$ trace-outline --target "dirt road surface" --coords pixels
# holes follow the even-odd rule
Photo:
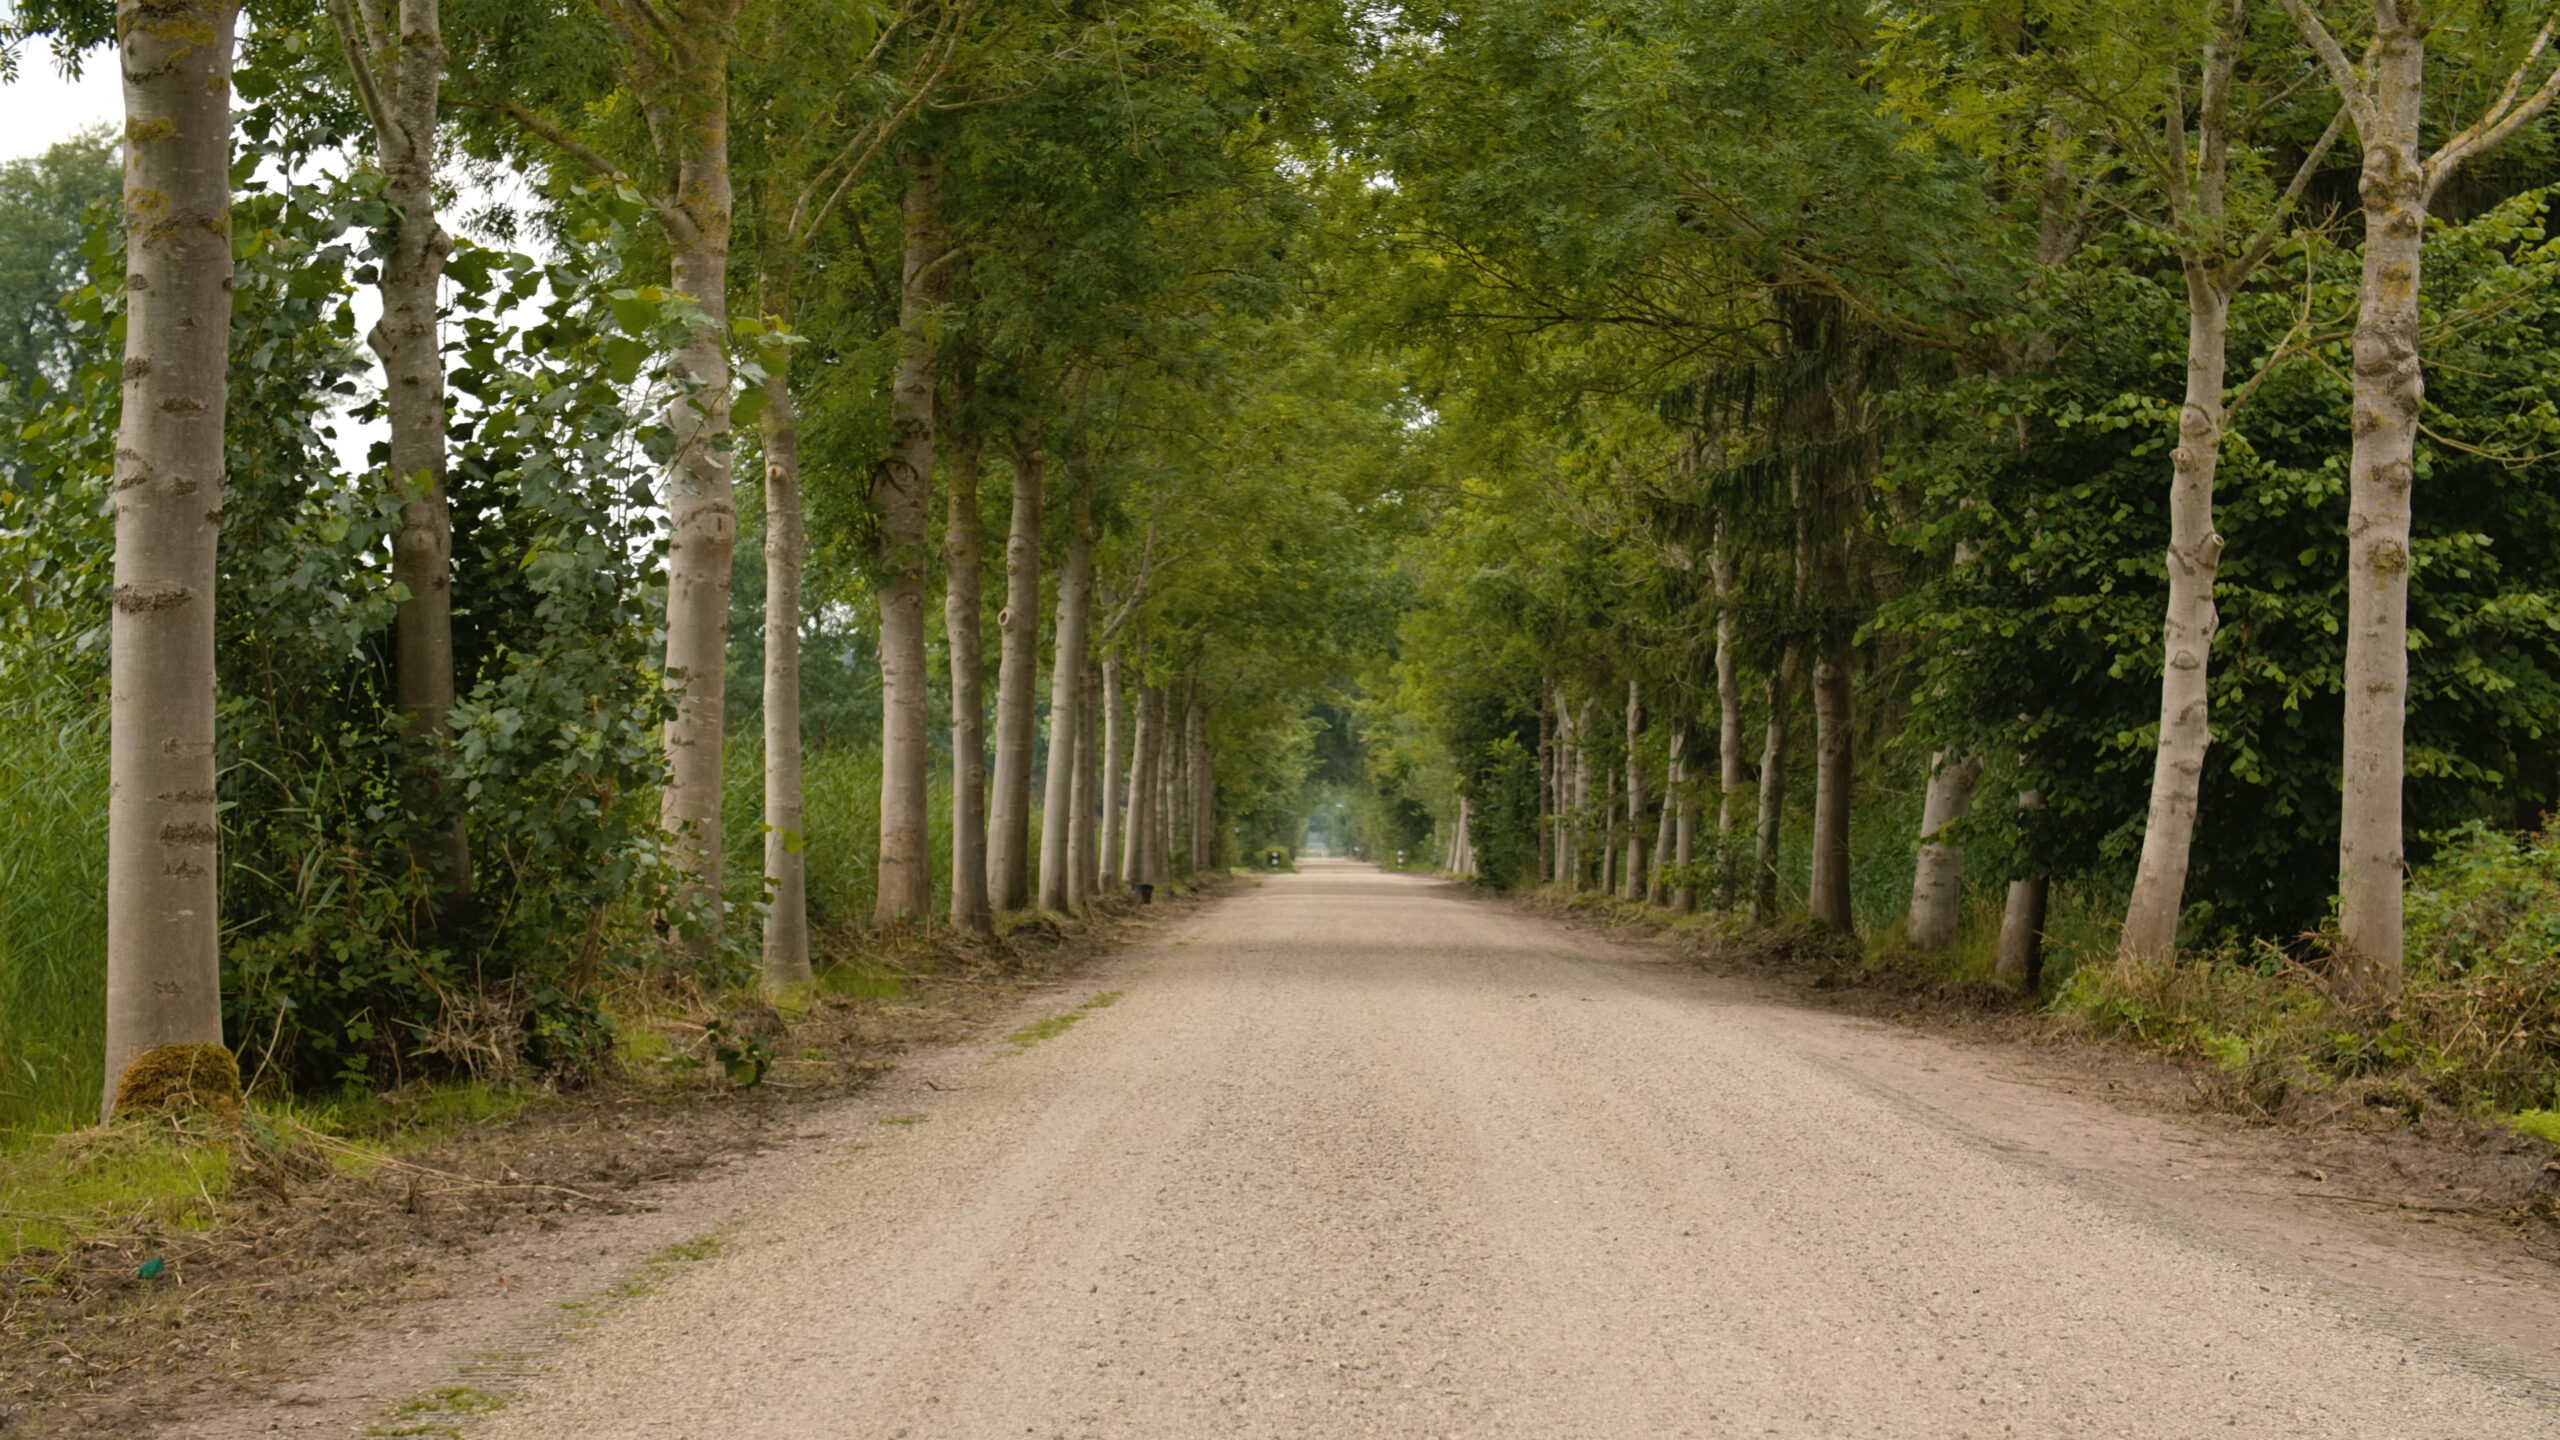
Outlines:
[[[785,1156],[697,1262],[670,1266],[529,1370],[511,1399],[464,1431],[518,1440],[582,1437],[1336,1437],[2114,1436],[2537,1437],[2560,1435],[2548,1276],[2435,1262],[2396,1272],[2382,1246],[2318,1242],[2318,1215],[2223,1224],[2212,1207],[2175,1204],[2178,1160],[2147,1181],[2110,1157],[2168,1152],[2153,1123],[2051,1095],[2024,1099],[1870,1023],[1804,1011],[1421,880],[1320,863],[1197,913],[1118,962],[1108,1005],[1051,1004],[1072,1026],[923,1062],[902,1112],[862,1111]],[[2488,1309],[2432,1305],[2431,1285],[2476,1302],[2483,1283],[2506,1294]]]

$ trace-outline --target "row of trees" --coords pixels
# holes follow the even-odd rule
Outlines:
[[[752,948],[773,983],[807,979],[816,930],[857,919],[810,888],[811,839],[837,820],[808,812],[804,642],[839,642],[814,694],[876,686],[876,709],[833,743],[878,751],[869,923],[991,929],[1000,910],[1078,910],[1107,890],[1216,864],[1234,841],[1288,832],[1307,768],[1305,701],[1386,637],[1397,588],[1380,547],[1398,525],[1399,386],[1306,321],[1310,187],[1283,164],[1343,18],[1061,4],[350,0],[268,7],[173,3],[22,5],[21,38],[47,34],[66,58],[111,41],[127,87],[122,229],[91,244],[93,281],[56,313],[87,317],[63,355],[15,375],[11,504],[74,533],[18,527],[10,668],[76,690],[112,675],[104,1106],[139,1056],[225,1037],[307,1080],[390,1080],[449,1042],[455,1013],[513,1007],[532,1051],[575,1056],[600,1044],[597,976],[669,944],[713,972]],[[725,874],[724,809],[740,759],[761,771],[761,875]],[[96,527],[74,517],[111,494],[113,576],[61,562]],[[338,470],[338,413],[374,428],[369,469]],[[371,367],[352,352],[356,287],[372,291]],[[111,612],[104,658],[82,648],[86,604]]]
[[[2050,881],[2086,881],[2120,905],[2119,964],[2164,964],[2184,937],[2331,931],[2342,992],[2377,1001],[2400,983],[2406,846],[2467,819],[2526,826],[2553,800],[2551,595],[2548,203],[2553,16],[2540,7],[2187,0],[2151,5],[1574,7],[1498,2],[1407,9],[1373,84],[1361,145],[1393,178],[1365,219],[1399,299],[1372,322],[1423,336],[1445,395],[1437,465],[1461,492],[1413,554],[1428,575],[1387,708],[1450,753],[1478,872],[1777,914],[1788,891],[1819,926],[1899,923],[1920,949],[1954,942],[1967,858],[2009,881],[2001,968],[2030,979]],[[1808,837],[1783,833],[1806,705],[1813,721]]]

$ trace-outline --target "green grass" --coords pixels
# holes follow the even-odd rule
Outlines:
[[[1042,1018],[1008,1035],[1006,1040],[1021,1050],[1066,1032],[1089,1012],[1110,1006],[1121,997],[1122,992],[1112,991],[1095,995],[1068,1012]]]
[[[149,1220],[165,1227],[191,1229],[209,1225],[231,1182],[231,1149],[223,1139],[187,1135],[159,1124],[128,1123],[64,1136],[24,1139],[0,1155],[0,1262],[13,1261],[28,1250],[62,1251],[84,1237]]]
[[[0,693],[0,1144],[12,1133],[61,1130],[92,1122],[99,1107],[103,1048],[105,925],[105,802],[108,764],[106,713],[102,702],[14,673]]]
[[[2508,1117],[2508,1122],[2513,1128],[2555,1145],[2560,1145],[2560,1111],[2544,1109],[2519,1111]]]

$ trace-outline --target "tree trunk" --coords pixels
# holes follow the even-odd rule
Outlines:
[[[1102,752],[1100,756],[1102,815],[1098,880],[1103,888],[1116,887],[1123,879],[1125,867],[1122,857],[1125,830],[1122,787],[1123,743],[1127,725],[1119,655],[1115,649],[1102,660]]]
[[[766,980],[779,986],[806,982],[811,976],[806,907],[804,806],[799,641],[806,536],[800,492],[799,422],[785,353],[769,357],[766,406],[760,418],[766,494],[766,570],[763,694],[765,812],[764,871],[771,898],[761,943]],[[763,310],[768,317],[787,317],[791,298],[787,259],[767,271]]]
[[[1207,738],[1207,708],[1195,702],[1191,712],[1193,717],[1191,787],[1194,872],[1219,870],[1221,857],[1218,833],[1214,760]]]
[[[1575,717],[1573,729],[1573,815],[1568,832],[1571,868],[1568,873],[1568,892],[1577,892],[1583,887],[1583,873],[1586,863],[1585,847],[1581,843],[1581,830],[1590,823],[1591,789],[1591,769],[1589,749],[1583,738],[1588,732],[1591,718],[1589,702],[1585,702],[1581,714]]]
[[[1553,836],[1555,753],[1549,709],[1543,702],[1538,709],[1538,775],[1536,805],[1537,827],[1536,877],[1541,882],[1551,882],[1553,878]]]
[[[937,364],[936,281],[944,251],[939,212],[940,160],[929,153],[918,158],[903,199],[904,235],[898,363],[892,388],[890,450],[872,477],[871,500],[878,522],[876,568],[880,608],[879,659],[883,696],[881,804],[875,923],[923,922],[930,914],[929,771],[929,703],[925,611]]]
[[[1127,775],[1124,833],[1122,843],[1121,878],[1132,885],[1145,879],[1145,800],[1148,769],[1156,742],[1146,698],[1147,689],[1141,680],[1132,699],[1133,735]]]
[[[1995,960],[1996,977],[2015,991],[2031,993],[2040,985],[2043,933],[2050,879],[2039,875],[2012,881],[2008,889]]]
[[[230,80],[237,8],[226,0],[152,4],[124,0],[116,16],[126,115],[124,186],[127,288],[122,400],[112,489],[115,543],[111,638],[111,781],[108,794],[107,995],[102,1114],[112,1116],[121,1077],[134,1060],[159,1047],[223,1042],[219,989],[214,635],[219,517],[224,492],[227,365],[232,275],[229,174]]]
[[[1696,909],[1696,890],[1687,878],[1694,862],[1695,810],[1685,768],[1685,726],[1674,738],[1674,753],[1670,788],[1676,803],[1674,830],[1674,863],[1684,878],[1671,891],[1671,906],[1676,913],[1690,913]]]
[[[380,318],[367,338],[384,365],[390,472],[401,507],[392,553],[392,576],[404,593],[395,615],[395,684],[414,750],[410,808],[423,819],[446,811],[435,747],[446,733],[456,691],[451,620],[451,529],[446,487],[446,384],[439,339],[440,281],[453,244],[439,224],[434,193],[439,88],[447,60],[437,0],[400,0],[392,33],[379,28],[379,10],[367,9],[375,25],[360,25],[345,0],[333,0],[329,7],[364,109],[373,123],[385,199],[392,213],[390,246],[379,267]],[[421,866],[437,876],[443,893],[433,905],[436,929],[469,915],[473,885],[465,818],[453,813],[411,851]]]
[[[1044,454],[1036,420],[1020,430],[1012,459],[1012,509],[1006,549],[1007,599],[999,614],[1000,660],[987,884],[996,910],[1020,910],[1030,903],[1028,860],[1030,785],[1036,739],[1036,696],[1039,655]]]
[[[1718,819],[1720,908],[1730,911],[1737,902],[1732,838],[1737,800],[1744,783],[1743,706],[1732,607],[1734,579],[1720,524],[1717,547],[1709,555],[1719,607],[1716,624],[1715,666],[1719,701],[1719,808]]]
[[[1611,772],[1604,776],[1603,810],[1600,855],[1599,891],[1604,896],[1615,896],[1618,891],[1618,845],[1619,799],[1617,792],[1618,776]]]
[[[952,804],[950,921],[955,927],[984,935],[993,931],[987,884],[986,766],[982,685],[979,487],[981,448],[975,437],[964,430],[956,432],[946,448],[947,496],[943,559],[946,583],[945,624],[951,685]]]
[[[2214,530],[2214,486],[2224,427],[2223,391],[2227,348],[2228,301],[2219,284],[2191,259],[2187,266],[2189,322],[2186,392],[2173,464],[2159,733],[2148,816],[2138,868],[2118,942],[2117,962],[2124,966],[2167,963],[2174,953],[2199,802],[2203,766],[2209,742],[2209,669],[2217,620],[2214,589],[2223,540]]]
[[[1186,702],[1184,713],[1180,794],[1184,845],[1184,869],[1186,874],[1197,874],[1204,866],[1199,799],[1202,780],[1199,767],[1203,713],[1197,699],[1194,683],[1195,698]]]
[[[1089,662],[1079,667],[1077,682],[1077,720],[1069,797],[1070,818],[1068,827],[1067,908],[1080,914],[1092,896],[1091,856],[1094,844],[1093,775],[1096,747],[1092,717],[1095,687]]]
[[[1843,635],[1826,643],[1828,652],[1815,666],[1813,686],[1817,726],[1817,766],[1809,904],[1811,918],[1816,924],[1843,935],[1854,933],[1850,879],[1850,804],[1853,779],[1852,728],[1851,641]]]
[[[1943,752],[1934,761],[1927,787],[1906,937],[1915,950],[1941,953],[1954,945],[1960,920],[1963,859],[1962,846],[1943,842],[1939,837],[1969,814],[1974,787],[1983,766],[1977,755],[1951,761]]]
[[[664,730],[670,775],[661,800],[661,824],[671,837],[679,875],[678,904],[702,928],[692,947],[698,957],[715,951],[722,924],[722,804],[726,631],[736,530],[729,429],[730,377],[726,348],[727,265],[731,227],[731,186],[728,160],[725,68],[707,68],[683,113],[691,139],[683,146],[676,189],[692,225],[669,233],[673,289],[691,298],[707,322],[690,332],[674,363],[686,387],[669,402],[668,421],[676,458],[670,474],[666,682],[676,696],[676,712]]]
[[[2428,179],[2419,151],[2425,20],[2417,15],[2393,25],[2397,4],[2377,3],[2370,106],[2359,118],[2366,237],[2353,354],[2353,436],[2350,474],[2339,916],[2344,951],[2341,989],[2351,1000],[2378,1001],[2398,992],[2403,966],[2403,782],[2408,660],[2406,619],[2414,448],[2424,389],[2420,351],[2421,262]]]
[[[2043,934],[2049,891],[2049,877],[2040,867],[2010,883],[2005,901],[2002,924],[1995,953],[1995,976],[2021,993],[2031,992],[2040,984]],[[2042,810],[2044,803],[2039,791],[2019,791],[2016,804],[2022,814]]]
[[[1791,641],[1785,648],[1779,668],[1766,682],[1768,713],[1761,764],[1755,844],[1755,883],[1752,918],[1756,923],[1773,923],[1778,913],[1778,866],[1786,775],[1788,709],[1801,664],[1800,645]]]
[[[1085,655],[1090,596],[1092,534],[1086,495],[1080,490],[1075,498],[1066,551],[1057,586],[1056,641],[1050,684],[1050,731],[1039,869],[1039,905],[1042,910],[1065,911],[1071,908],[1069,888],[1073,783],[1078,729],[1081,723],[1079,690]]]
[[[1676,799],[1681,785],[1680,749],[1683,735],[1675,729],[1667,750],[1664,788],[1657,807],[1657,828],[1652,851],[1652,864],[1647,874],[1645,897],[1648,904],[1662,904],[1667,899],[1665,866],[1669,864],[1675,842],[1675,830],[1685,812],[1685,803]]]
[[[1150,712],[1149,722],[1155,741],[1150,754],[1146,832],[1146,879],[1161,886],[1170,879],[1169,819],[1167,802],[1169,789],[1170,749],[1177,742],[1171,727],[1168,697],[1163,687],[1149,687],[1145,698]]]
[[[1638,746],[1643,724],[1640,684],[1632,678],[1629,682],[1626,720],[1627,752],[1625,771],[1627,832],[1620,894],[1622,899],[1633,902],[1644,898],[1646,886],[1642,825],[1647,803]]]
[[[1188,776],[1187,712],[1182,722],[1174,720],[1168,693],[1167,771],[1165,784],[1167,827],[1167,864],[1169,876],[1189,873]]]

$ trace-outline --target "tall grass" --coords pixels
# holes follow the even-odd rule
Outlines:
[[[803,848],[812,929],[869,924],[876,900],[881,760],[877,747],[847,745],[808,749],[803,764],[804,825]],[[724,759],[725,888],[738,926],[754,926],[762,901],[763,839],[762,743],[751,734],[728,744]],[[932,873],[931,921],[938,923],[949,912],[951,779],[947,757],[936,754],[928,783],[928,828]],[[1034,807],[1030,863],[1036,878],[1039,815]]]
[[[105,995],[105,804],[109,776],[106,707],[98,697],[18,675],[0,698],[0,1145],[11,1135],[88,1124],[100,1101]]]

